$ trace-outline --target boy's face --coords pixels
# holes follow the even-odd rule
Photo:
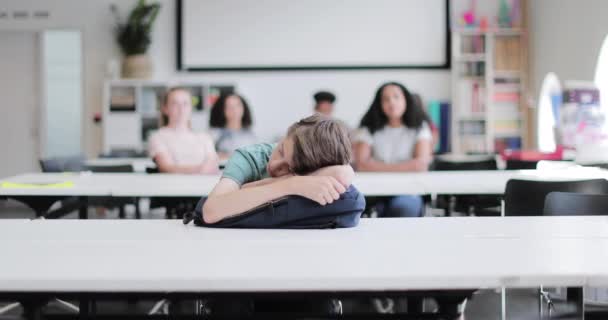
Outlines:
[[[281,140],[281,141],[273,151],[270,158],[269,162],[267,166],[267,171],[271,177],[279,177],[287,175],[292,173],[291,169],[292,165],[293,153],[293,142],[291,138],[287,137]]]
[[[318,112],[326,116],[327,116],[331,117],[333,113],[333,103],[332,103],[328,101],[321,101],[317,104],[316,111]]]

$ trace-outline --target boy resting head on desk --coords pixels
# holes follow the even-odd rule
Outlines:
[[[323,205],[330,204],[339,198],[349,187],[354,177],[354,172],[350,164],[352,156],[351,144],[347,130],[341,122],[316,114],[296,122],[288,129],[286,137],[276,144],[261,143],[237,149],[226,164],[222,177],[209,195],[203,207],[203,218],[206,223],[213,223],[281,197],[295,195],[307,198]]]

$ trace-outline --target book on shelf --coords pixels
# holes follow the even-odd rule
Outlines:
[[[498,153],[502,153],[506,150],[520,150],[522,147],[522,141],[521,137],[505,137],[503,138],[498,138],[494,140],[494,151]]]
[[[485,112],[486,108],[485,102],[486,90],[484,82],[479,80],[471,79],[460,79],[458,92],[459,102],[459,109],[462,114],[481,114]]]
[[[507,91],[510,92],[517,91],[521,91],[521,84],[519,78],[507,78],[495,77],[494,82],[494,91],[497,92],[503,92]]]
[[[498,119],[494,121],[494,134],[497,136],[520,136],[521,121],[518,119]]]
[[[464,61],[466,62],[461,62],[460,67],[460,75],[463,77],[483,77],[485,74],[485,62],[483,61]]]
[[[115,95],[111,97],[110,102],[110,111],[113,112],[130,112],[135,111],[136,107],[135,106],[135,97],[133,96],[123,96]]]
[[[459,125],[459,134],[462,135],[484,135],[486,130],[485,129],[485,123],[482,119],[477,121],[472,121],[460,122]]]
[[[111,86],[110,90],[109,107],[110,112],[132,112],[136,110],[136,104],[135,87],[131,87]]]
[[[493,101],[496,102],[508,102],[519,103],[520,99],[520,94],[517,92],[505,92],[499,91],[501,92],[495,92],[493,95]]]
[[[461,38],[461,53],[466,54],[481,54],[485,53],[485,37],[482,33],[477,35],[463,35]]]
[[[190,93],[192,98],[192,104],[193,110],[198,111],[202,111],[203,109],[203,104],[204,98],[202,86],[198,85],[196,86],[185,86]]]

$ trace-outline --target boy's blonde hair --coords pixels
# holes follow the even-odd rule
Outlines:
[[[287,133],[287,137],[293,140],[293,164],[291,170],[296,174],[303,175],[308,174],[323,167],[335,165],[341,165],[350,164],[352,157],[352,148],[348,130],[342,122],[319,114],[315,114],[301,120],[290,126]]]

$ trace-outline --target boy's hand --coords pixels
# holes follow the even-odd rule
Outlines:
[[[322,205],[330,204],[339,199],[340,195],[346,191],[346,189],[336,178],[329,176],[296,176],[284,181],[289,184],[286,186],[290,189],[290,193],[310,199]]]

